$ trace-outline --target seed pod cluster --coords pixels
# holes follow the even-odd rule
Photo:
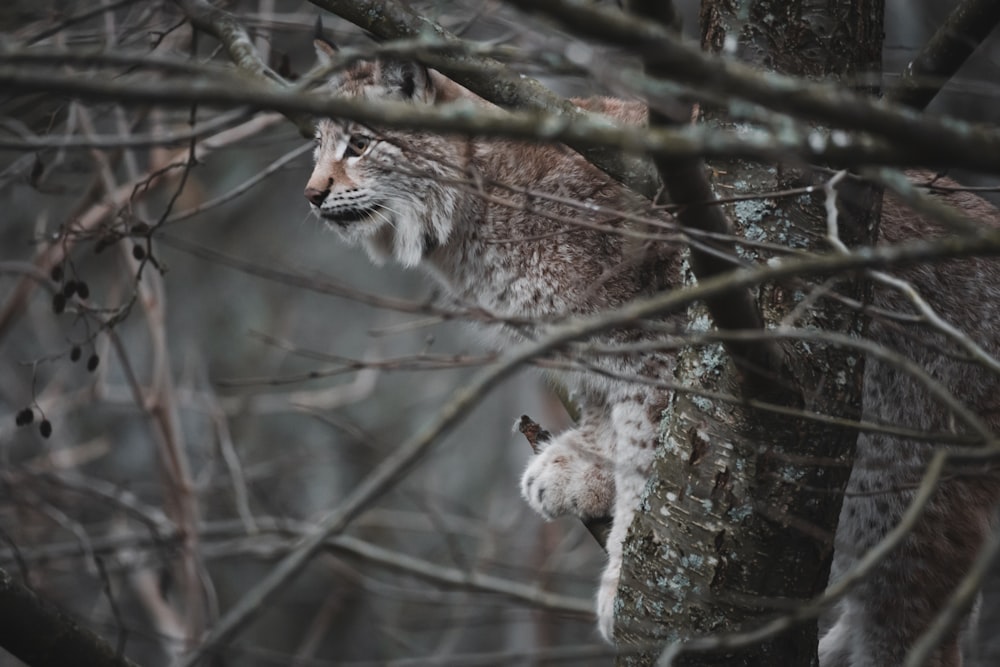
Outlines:
[[[33,423],[35,418],[34,411],[31,407],[27,407],[17,412],[15,420],[17,427],[27,426]],[[47,419],[43,417],[39,424],[39,433],[43,438],[47,438],[51,436],[53,428],[51,422]]]
[[[55,282],[62,283],[61,288],[54,293],[51,305],[52,309],[55,314],[60,314],[64,312],[70,300],[76,297],[82,300],[88,299],[90,295],[89,285],[85,281],[78,279],[70,279],[66,280],[66,272],[62,264],[53,267],[50,271],[50,277]]]

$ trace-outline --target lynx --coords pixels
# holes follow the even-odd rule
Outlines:
[[[593,314],[682,284],[681,246],[667,234],[632,222],[628,212],[652,216],[648,204],[564,147],[491,139],[449,137],[423,132],[376,129],[350,121],[318,120],[315,167],[304,193],[315,213],[347,242],[364,248],[376,264],[390,260],[427,271],[453,298],[491,313],[498,321],[489,334],[497,345],[533,337],[550,322],[569,315]],[[598,630],[611,641],[624,537],[639,503],[654,456],[661,413],[674,397],[669,391],[621,378],[672,376],[676,360],[669,353],[623,357],[585,356],[559,378],[571,389],[582,412],[577,426],[555,437],[527,466],[520,484],[524,498],[541,516],[614,517],[607,543],[608,561],[597,591]],[[921,524],[898,550],[844,601],[839,619],[820,644],[823,667],[896,666],[965,573],[991,525],[999,485],[992,475],[954,476],[941,488]],[[883,435],[863,434],[836,541],[840,569],[874,544],[899,520],[931,447]],[[904,273],[939,312],[996,356],[1000,351],[1000,268],[995,261],[977,259],[914,269]],[[889,318],[872,322],[872,335],[926,367],[996,427],[999,391],[995,375],[953,353],[953,345],[928,331]],[[486,102],[433,70],[410,62],[358,62],[333,74],[325,86],[328,94],[434,105],[461,99],[486,106]],[[948,430],[949,414],[906,375],[887,365],[869,361],[865,376],[865,418],[930,430]],[[890,242],[937,232],[889,198],[885,204],[884,237]],[[644,106],[613,99],[573,101],[626,123],[644,123]],[[998,212],[971,195],[958,193],[947,198],[986,224],[1000,224]],[[907,299],[884,287],[874,297],[877,309],[913,313]],[[935,657],[936,665],[959,665],[956,638],[950,637]],[[611,333],[600,342],[626,342],[648,335],[638,328]],[[321,61],[333,57],[328,44],[316,43]],[[664,322],[682,331],[685,324],[677,314]]]

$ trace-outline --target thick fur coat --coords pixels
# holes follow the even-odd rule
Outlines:
[[[593,314],[681,284],[680,246],[671,240],[670,228],[634,223],[629,213],[651,214],[648,204],[563,147],[492,139],[470,139],[366,127],[355,122],[324,119],[317,126],[316,166],[304,193],[317,214],[349,243],[362,246],[377,263],[389,260],[426,270],[456,299],[490,312],[501,322],[490,330],[495,345],[532,336],[546,323],[571,314]],[[608,562],[596,595],[601,634],[611,640],[623,542],[652,465],[662,409],[673,399],[670,391],[627,380],[639,376],[672,378],[674,357],[666,353],[611,357],[585,353],[575,361],[591,369],[570,370],[560,376],[579,402],[582,416],[576,427],[555,437],[529,464],[520,482],[524,499],[543,516],[614,517],[607,545]],[[998,489],[996,477],[979,469],[950,476],[936,495],[923,521],[891,558],[842,602],[840,617],[820,644],[823,667],[897,666],[967,570],[991,525]],[[930,454],[932,446],[881,435],[862,434],[836,541],[838,570],[843,571],[899,521]],[[1000,269],[994,260],[969,260],[909,270],[905,275],[941,315],[997,356],[1000,346]],[[999,395],[996,375],[954,354],[955,347],[925,327],[876,317],[870,327],[873,338],[918,362],[996,427]],[[330,94],[435,104],[461,99],[488,104],[437,73],[410,63],[360,62],[332,76],[326,87]],[[890,365],[871,360],[865,369],[864,418],[929,430],[950,430],[949,414],[914,381]],[[940,232],[890,200],[884,205],[884,238],[891,242]],[[630,124],[644,121],[643,105],[607,99],[579,103]],[[986,224],[998,224],[998,213],[975,196],[958,193],[947,198]],[[911,302],[890,287],[876,289],[875,306],[886,311],[913,313]],[[933,659],[936,666],[957,666],[961,659],[952,636]],[[614,333],[602,342],[630,341],[647,335],[639,329]]]

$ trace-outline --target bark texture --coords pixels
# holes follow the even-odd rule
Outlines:
[[[664,436],[654,476],[626,546],[625,570],[616,608],[616,633],[620,641],[639,649],[620,658],[620,665],[650,665],[666,644],[716,634],[750,630],[822,591],[827,581],[842,490],[848,478],[856,433],[807,420],[751,410],[691,394],[679,394],[664,417]],[[717,52],[735,43],[738,56],[767,70],[848,84],[870,80],[880,67],[883,0],[792,1],[782,0],[704,0],[702,11],[703,47]],[[775,393],[747,398],[784,401],[799,396],[797,409],[848,418],[859,416],[863,359],[856,353],[821,344],[800,342],[784,345],[788,371],[774,377]],[[752,199],[725,206],[739,237],[802,249],[827,251],[823,192],[798,197]],[[720,643],[718,651],[682,654],[674,665],[815,665],[817,624],[810,621],[744,649]],[[732,162],[711,164],[713,185],[720,197],[778,191],[813,180],[805,168]],[[721,344],[692,347],[681,354],[677,379],[687,386],[737,395],[748,386]],[[790,282],[762,285],[755,294],[766,326],[775,326],[804,299],[813,299],[819,283]],[[872,242],[878,209],[876,193],[858,189],[841,217],[840,236],[847,245]],[[832,299],[819,297],[794,324],[856,335],[862,333],[864,317]],[[867,299],[865,282],[858,275],[829,277],[824,287],[860,300]],[[712,328],[707,309],[695,306],[689,313],[692,330]],[[722,131],[739,132],[739,127],[723,120],[726,110],[710,110],[705,117]],[[736,250],[742,260],[767,261],[771,253],[743,245]]]

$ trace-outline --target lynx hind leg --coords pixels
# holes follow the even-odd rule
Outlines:
[[[546,519],[569,515],[586,519],[610,516],[615,494],[614,469],[614,433],[607,410],[585,409],[579,426],[562,433],[547,443],[542,451],[530,461],[521,479],[521,492],[528,504]]]
[[[994,507],[992,480],[986,476],[971,474],[941,481],[915,526],[889,556],[878,563],[866,577],[852,588],[843,602],[844,612],[820,644],[820,667],[841,667],[845,653],[849,667],[897,667],[904,664],[909,653],[942,611],[970,568],[992,527]],[[859,460],[855,466],[841,512],[835,547],[856,558],[871,550],[898,521],[914,496],[912,491],[899,489],[911,482],[909,476],[884,469],[872,470],[873,461],[879,461],[870,451],[887,451],[868,444],[869,437],[859,438]],[[925,663],[929,667],[960,667],[962,660],[957,629],[944,638]]]
[[[612,420],[615,426],[616,444],[615,479],[616,493],[612,527],[606,545],[608,561],[599,583],[597,598],[598,629],[605,640],[612,642],[614,635],[614,607],[618,589],[623,559],[623,546],[630,526],[637,510],[651,470],[658,440],[659,410],[651,406],[646,397],[639,396],[617,403],[613,409]]]
[[[833,626],[821,637],[818,648],[819,661],[820,667],[851,667],[851,647],[854,642],[852,629],[852,617],[847,603],[840,605],[841,612]]]

